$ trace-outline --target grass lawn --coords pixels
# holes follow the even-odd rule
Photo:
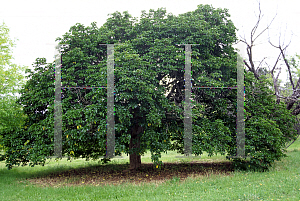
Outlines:
[[[103,165],[98,164],[97,161],[86,161],[83,159],[78,159],[70,162],[65,159],[59,161],[49,160],[45,166],[27,167],[15,167],[11,170],[6,169],[4,162],[0,162],[0,187],[2,190],[0,194],[0,200],[31,200],[128,200],[132,201],[169,200],[277,200],[300,200],[300,139],[288,148],[288,157],[280,161],[276,162],[274,167],[269,172],[261,173],[252,173],[232,172],[224,167],[225,156],[219,156],[208,157],[206,153],[200,157],[191,159],[186,159],[174,158],[179,155],[173,151],[167,154],[162,154],[162,159],[166,166],[163,170],[154,169],[150,169],[151,163],[150,152],[141,157],[144,167],[144,171],[134,172],[127,175],[121,172],[128,167],[128,155],[121,159],[114,159],[109,164]],[[172,166],[167,166],[168,163],[173,163]]]

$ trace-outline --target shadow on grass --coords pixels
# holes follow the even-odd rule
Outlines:
[[[132,183],[138,185],[144,183],[151,183],[149,182],[162,183],[169,180],[173,181],[182,181],[189,177],[193,177],[217,175],[231,175],[232,171],[231,162],[191,162],[189,163],[165,163],[161,169],[154,168],[152,163],[142,163],[142,166],[136,170],[128,172],[123,171],[129,168],[129,164],[116,164],[94,165],[88,167],[65,170],[50,173],[46,173],[27,180],[31,183],[38,186],[45,187],[50,186],[55,187],[68,186],[89,185],[93,185],[97,186],[102,185],[118,185],[128,183]]]

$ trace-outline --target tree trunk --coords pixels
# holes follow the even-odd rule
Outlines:
[[[137,124],[135,125],[134,125],[131,131],[131,138],[129,146],[130,149],[134,151],[138,150],[140,147],[140,135],[143,131],[143,128]],[[129,157],[130,161],[130,170],[134,170],[141,166],[141,156],[139,154],[135,153],[132,154],[131,153]]]

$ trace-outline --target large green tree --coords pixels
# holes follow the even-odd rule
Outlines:
[[[9,28],[3,23],[0,27],[0,137],[3,130],[6,129],[11,129],[15,127],[20,127],[24,122],[25,117],[23,114],[21,105],[15,103],[17,98],[16,94],[25,82],[23,73],[26,67],[17,65],[12,62],[13,59],[12,54],[13,49],[15,45],[14,41],[10,38],[9,33]]]
[[[130,168],[135,169],[141,165],[141,156],[146,150],[150,150],[154,165],[161,165],[159,159],[162,153],[173,149],[183,154],[184,124],[184,68],[185,62],[184,47],[175,44],[200,44],[192,47],[192,78],[193,86],[236,86],[237,54],[231,44],[236,43],[235,28],[226,9],[215,9],[208,5],[199,5],[196,10],[176,16],[166,13],[166,9],[150,10],[148,14],[143,10],[140,21],[135,20],[127,13],[114,12],[104,25],[98,28],[94,22],[88,28],[78,23],[58,40],[60,44],[69,44],[62,51],[62,86],[105,86],[107,81],[107,47],[99,44],[116,44],[114,50],[115,72],[115,118],[116,156],[123,152],[130,155]],[[8,169],[20,164],[33,166],[39,164],[44,164],[45,160],[53,154],[54,118],[54,63],[46,63],[45,59],[37,58],[34,71],[29,71],[28,81],[21,91],[22,95],[18,101],[28,116],[23,128],[6,133],[3,143],[9,148],[1,158],[6,161]],[[93,89],[62,89],[63,127],[63,154],[74,157],[95,158],[106,155],[106,110],[107,98],[106,89],[97,88]],[[205,151],[212,155],[217,153],[235,155],[236,145],[236,91],[228,89],[194,89],[193,107],[193,154],[200,155]],[[294,120],[286,117],[284,108],[275,113],[271,110],[274,103],[273,98],[265,89],[265,83],[257,83],[255,94],[250,92],[255,81],[250,73],[246,72],[247,107],[248,117],[245,123],[251,133],[246,140],[246,153],[253,156],[251,166],[265,169],[275,160],[282,156],[280,142],[285,141],[282,132],[291,132],[290,127],[284,127]],[[246,160],[234,159],[235,164],[241,164]],[[164,81],[167,76],[172,81]],[[255,114],[259,114],[258,123]],[[259,101],[265,101],[261,105]]]

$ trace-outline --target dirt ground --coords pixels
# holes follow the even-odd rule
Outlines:
[[[232,171],[231,162],[198,162],[194,161],[187,163],[165,163],[161,169],[156,169],[152,163],[142,163],[142,166],[138,169],[134,171],[125,171],[129,168],[129,164],[110,164],[94,166],[86,168],[74,169],[49,174],[42,177],[32,178],[26,180],[36,185],[45,187],[48,186],[58,187],[65,186],[88,185],[93,185],[97,186],[102,185],[119,185],[123,183],[132,183],[139,185],[145,182],[153,182],[157,184],[171,180],[182,181],[189,177],[209,176],[214,174],[231,175]]]

